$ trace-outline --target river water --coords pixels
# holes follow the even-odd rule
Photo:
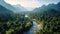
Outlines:
[[[34,34],[34,32],[38,29],[37,25],[38,27],[38,22],[37,24],[34,20],[33,22],[33,26],[29,29],[30,30],[23,34]]]

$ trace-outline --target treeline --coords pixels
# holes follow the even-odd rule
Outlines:
[[[60,34],[60,11],[58,11],[53,9],[49,9],[45,11],[40,12],[42,11],[37,12],[39,11],[31,13],[30,16],[30,17],[39,21],[40,23],[41,24],[42,24],[42,29],[41,29],[35,33],[38,34]],[[33,14],[33,15],[32,16],[32,14]],[[41,22],[42,22],[43,23],[41,23]]]
[[[24,34],[22,33],[29,29],[32,25],[32,22],[27,18],[25,18],[25,15],[12,13],[0,13],[0,34]]]

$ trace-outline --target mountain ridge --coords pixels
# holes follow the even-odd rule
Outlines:
[[[34,11],[45,11],[49,9],[54,9],[58,11],[60,11],[60,2],[56,3],[58,4],[50,4],[46,6],[47,5],[44,5],[40,7],[33,10]]]
[[[9,14],[14,12],[0,5],[0,14],[7,14],[5,13]]]
[[[18,12],[21,11],[27,11],[27,9],[23,7],[19,4],[15,5],[14,6]]]
[[[0,0],[0,5],[1,5],[10,10],[14,11],[15,9],[13,6],[7,3],[3,0]]]
[[[7,3],[3,0],[0,0],[0,5],[1,5],[10,10],[14,12],[26,11],[28,10],[26,9],[20,5],[11,5]],[[22,9],[23,9],[23,10],[22,11]]]

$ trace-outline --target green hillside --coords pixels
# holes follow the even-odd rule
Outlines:
[[[23,32],[27,30],[32,26],[32,22],[27,18],[25,18],[25,16],[21,14],[13,13],[13,11],[11,11],[0,5],[0,34],[22,34]]]
[[[57,11],[53,9],[48,9],[48,10],[41,12],[42,11],[38,12],[34,13],[34,11],[31,15],[30,13],[31,17],[32,18],[33,18],[37,20],[38,22],[39,20],[39,24],[42,24],[42,29],[41,29],[35,33],[38,34],[60,34],[60,11]],[[32,16],[32,14],[33,14],[33,15]]]

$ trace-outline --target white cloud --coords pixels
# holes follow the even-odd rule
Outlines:
[[[45,4],[46,5],[50,4],[51,3],[57,3],[59,1],[55,0],[54,1],[52,0],[5,0],[6,2],[11,4],[12,5],[20,4],[21,5],[24,7],[39,7]]]
[[[42,5],[42,4],[35,0],[5,0],[6,2],[11,4],[12,5],[20,4],[21,5],[25,7],[38,7]]]
[[[18,1],[16,0],[5,0],[5,2],[10,3],[8,4],[14,5],[18,4]]]

